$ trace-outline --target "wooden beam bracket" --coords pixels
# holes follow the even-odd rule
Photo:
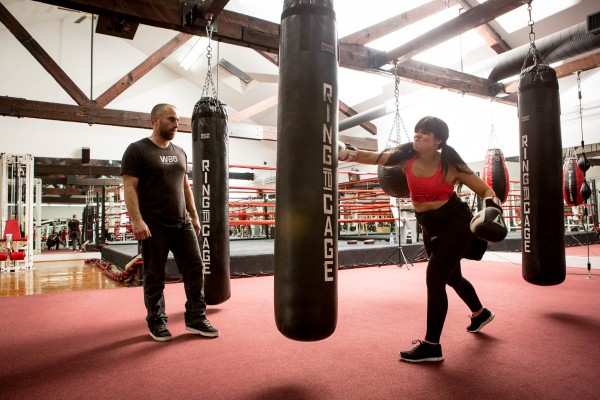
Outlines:
[[[214,16],[211,14],[206,14],[211,4],[212,3],[202,0],[180,0],[180,5],[182,21],[182,27],[206,27],[209,20],[212,20]],[[216,24],[214,20],[212,26],[216,28]]]

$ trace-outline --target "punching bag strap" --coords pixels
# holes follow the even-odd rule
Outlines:
[[[336,19],[335,12],[333,9],[322,6],[316,5],[300,5],[298,6],[290,7],[283,11],[281,15],[281,19],[283,20],[290,16],[297,15],[323,15],[328,16],[334,20]]]

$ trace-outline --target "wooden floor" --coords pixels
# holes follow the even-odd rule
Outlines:
[[[80,255],[80,259],[72,260],[48,261],[39,261],[34,263],[34,268],[12,272],[0,272],[0,297],[20,296],[71,291],[124,287],[132,285],[115,281],[109,278],[94,263],[86,263],[84,257]],[[600,269],[600,244],[594,244],[589,247],[583,246],[566,248],[568,258],[570,267],[585,266],[585,256],[592,256],[592,269]],[[581,265],[573,264],[579,259]],[[67,254],[65,258],[74,254]]]
[[[36,262],[33,269],[23,270],[12,272],[0,272],[0,297],[18,296],[94,289],[124,287],[126,284],[115,281],[109,278],[97,267],[93,264],[86,264],[84,260],[65,260],[59,261]]]

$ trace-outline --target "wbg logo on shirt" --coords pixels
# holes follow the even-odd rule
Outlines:
[[[170,164],[177,163],[178,161],[178,157],[176,156],[160,156],[161,162],[165,164]]]

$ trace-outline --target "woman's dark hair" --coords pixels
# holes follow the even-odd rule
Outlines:
[[[427,116],[420,119],[415,126],[415,132],[421,130],[427,132],[432,132],[435,137],[442,141],[439,146],[441,150],[441,159],[443,175],[446,176],[450,165],[454,166],[457,171],[469,174],[474,172],[467,166],[465,162],[455,149],[447,144],[449,136],[449,129],[447,124],[442,120],[436,117],[431,116]],[[390,166],[399,165],[416,155],[412,142],[407,142],[400,145],[395,148],[386,150],[393,152],[384,166]]]
[[[415,126],[414,131],[415,133],[421,130],[427,132],[433,132],[434,136],[443,142],[443,143],[447,141],[449,137],[449,129],[447,124],[442,120],[436,117],[430,116],[425,116],[419,120]]]
[[[399,165],[408,160],[417,154],[413,146],[413,142],[407,142],[400,145],[394,148],[384,150],[379,157],[385,152],[389,152],[391,153],[385,166],[394,166]]]

